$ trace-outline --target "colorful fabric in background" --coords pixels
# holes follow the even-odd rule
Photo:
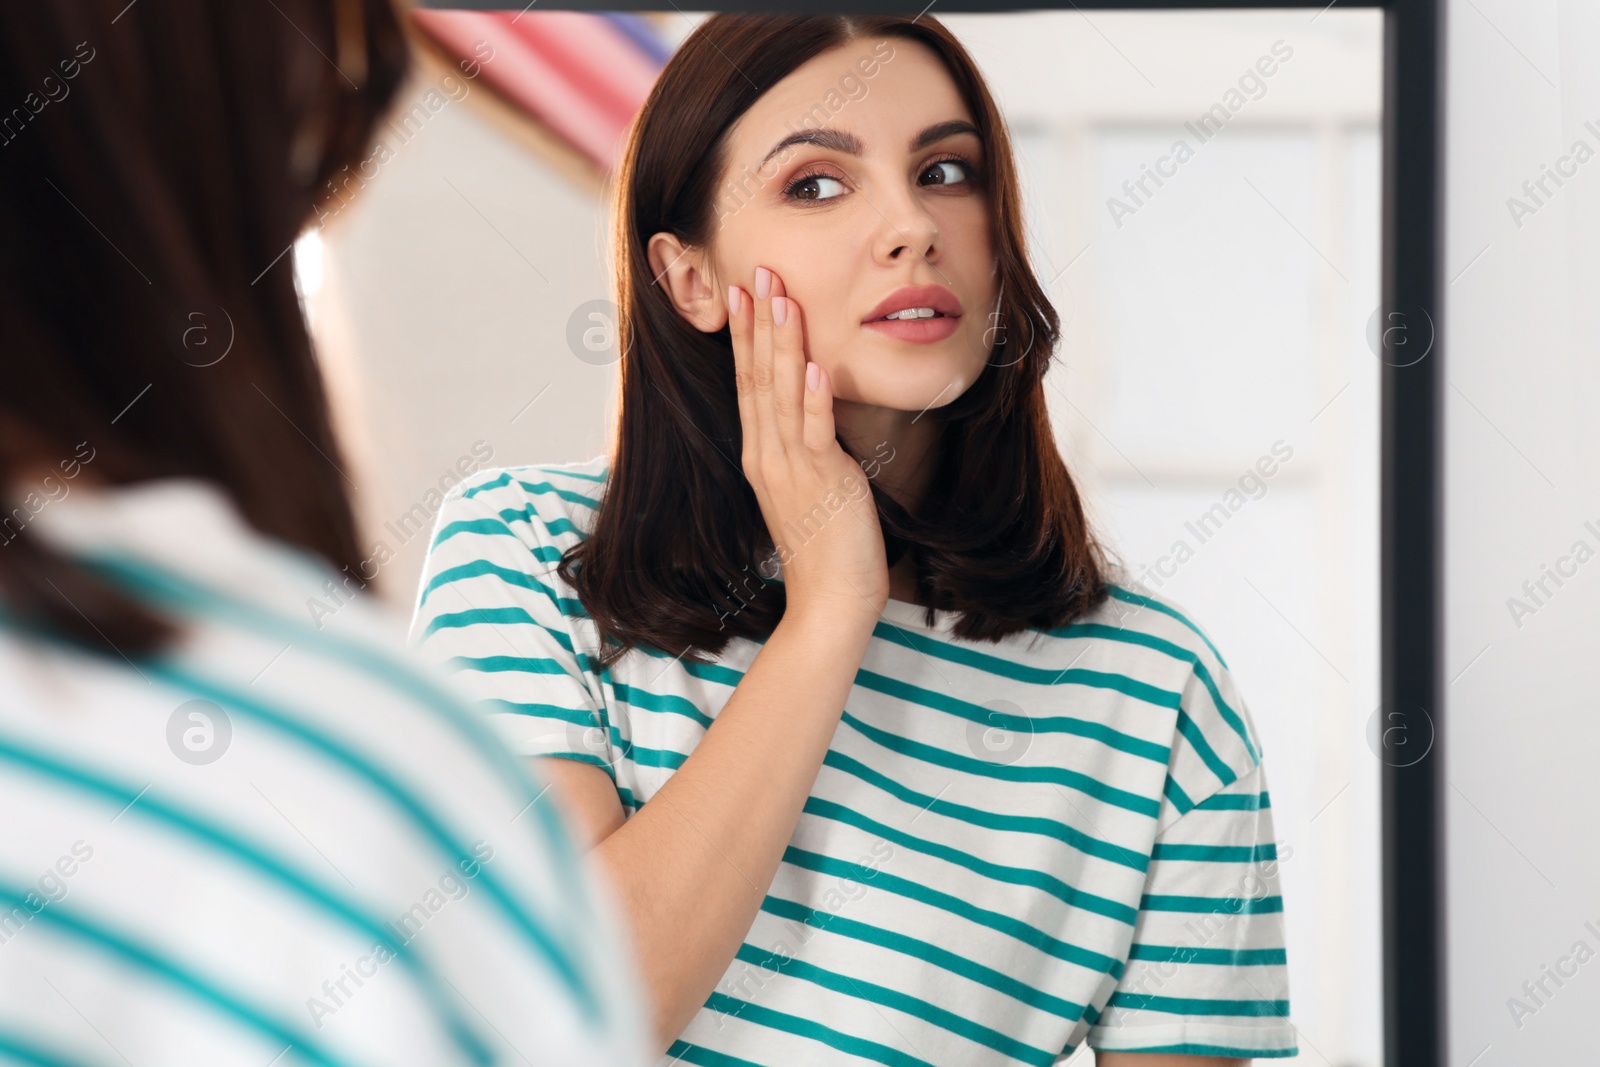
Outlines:
[[[506,100],[529,115],[603,170],[610,171],[618,160],[626,127],[646,98],[671,51],[648,19],[625,13],[416,10],[413,14],[418,29],[456,59],[481,64],[481,78]]]

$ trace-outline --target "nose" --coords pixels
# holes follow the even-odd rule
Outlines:
[[[915,192],[897,194],[890,202],[877,205],[880,220],[876,246],[878,260],[885,265],[892,265],[903,261],[908,257],[921,257],[935,263],[938,252],[939,230],[938,223],[919,201]]]

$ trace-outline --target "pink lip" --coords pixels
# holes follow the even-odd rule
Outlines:
[[[863,323],[874,322],[894,312],[916,307],[929,307],[949,318],[956,318],[963,314],[964,309],[953,293],[941,284],[926,285],[900,288],[886,297],[864,317]]]
[[[929,343],[942,340],[950,336],[959,328],[959,317],[933,317],[913,320],[876,320],[863,323],[864,327],[900,340],[917,343]]]

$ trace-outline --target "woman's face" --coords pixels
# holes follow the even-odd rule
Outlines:
[[[721,329],[727,322],[726,287],[733,283],[754,294],[756,266],[768,267],[801,308],[808,356],[829,371],[837,400],[917,412],[947,405],[974,383],[990,355],[998,284],[987,194],[981,185],[984,147],[958,90],[934,51],[901,37],[856,40],[810,59],[758,99],[728,132],[728,158],[714,210],[718,220],[707,262],[698,254],[668,285],[681,310],[703,330]],[[883,302],[904,287],[942,287],[960,311],[951,323],[939,318],[903,325],[867,325]],[[654,251],[663,270],[680,250],[670,243]],[[911,306],[934,307],[940,299],[925,293],[907,301]],[[795,134],[815,139],[778,147]]]

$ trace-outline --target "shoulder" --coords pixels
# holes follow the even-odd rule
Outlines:
[[[532,533],[546,535],[540,539],[560,544],[562,539],[581,539],[587,532],[600,503],[610,466],[610,457],[605,452],[585,460],[562,464],[538,464],[485,468],[470,475],[448,493],[442,505],[433,547],[446,533],[471,532],[471,528],[451,530],[451,523],[496,520],[507,526],[526,525]]]
[[[1186,604],[1141,582],[1123,565],[1113,562],[1107,570],[1105,584],[1107,597],[1081,621],[1114,628],[1124,633],[1132,643],[1158,648],[1181,659],[1191,661],[1209,673],[1227,672],[1228,665],[1210,634]]]
[[[176,962],[210,973],[326,975],[366,953],[411,950],[410,929],[392,918],[432,914],[432,885],[449,892],[453,917],[414,947],[425,966],[496,1017],[488,1024],[511,1035],[567,1026],[590,991],[616,983],[599,947],[543,951],[555,932],[597,922],[564,829],[547,823],[534,780],[429,668],[411,661],[393,633],[371,633],[368,607],[355,598],[314,623],[279,603],[304,592],[307,569],[269,556],[253,574],[276,595],[237,595],[176,568],[130,567],[119,576],[186,622],[184,639],[165,656],[132,664],[0,631],[0,738],[13,768],[24,759],[31,773],[3,775],[8,803],[28,831],[7,836],[0,858],[13,871],[46,869],[87,824],[102,827],[76,846],[71,898],[110,936],[159,945]],[[435,1063],[468,1062],[455,1042],[467,1033],[449,1005],[401,980],[371,994],[374,1011],[408,1019],[405,1040],[341,1015],[341,1042],[365,1049],[367,1060],[413,1052]],[[305,1009],[288,987],[262,979],[244,985],[285,1020]],[[491,1008],[494,989],[507,983],[530,990],[539,1012]],[[69,946],[51,957],[66,975],[94,975],[94,957]],[[151,1040],[179,1039],[173,1016],[155,1014]],[[325,868],[300,863],[307,839],[315,842]],[[338,873],[369,873],[350,887]],[[147,1003],[132,983],[126,1003]],[[468,896],[464,885],[487,886],[497,889]],[[273,936],[238,939],[240,928]]]
[[[599,506],[609,468],[609,457],[603,454],[575,463],[491,467],[473,473],[449,491],[438,512],[413,607],[412,634],[436,624],[428,615],[447,610],[456,613],[488,608],[527,610],[530,598],[541,613],[547,604],[562,615],[583,616],[581,606],[555,571],[565,552],[587,536]],[[456,594],[436,603],[435,592],[453,586]]]
[[[1115,564],[1107,575],[1107,599],[1082,621],[1094,625],[1119,648],[1118,661],[1154,688],[1153,699],[1170,707],[1175,713],[1164,808],[1163,823],[1188,811],[1197,803],[1248,776],[1261,763],[1261,743],[1253,718],[1237,679],[1212,636],[1188,605],[1135,579],[1125,568]]]

